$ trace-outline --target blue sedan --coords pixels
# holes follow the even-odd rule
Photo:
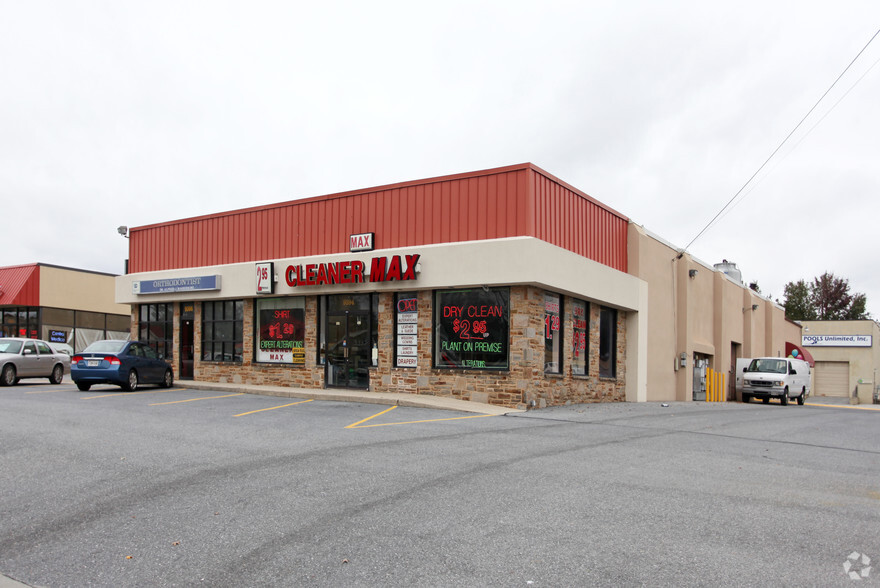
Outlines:
[[[140,384],[156,384],[167,388],[173,386],[173,372],[171,366],[155,352],[153,348],[144,343],[136,341],[105,340],[93,343],[71,358],[70,375],[80,391],[87,391],[94,384],[112,384],[120,386],[124,391],[135,391]]]

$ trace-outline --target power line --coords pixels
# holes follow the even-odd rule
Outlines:
[[[743,185],[707,224],[682,250],[678,255],[677,259],[681,257],[696,240],[709,229],[712,225],[754,179],[785,144],[817,107],[838,82],[873,41],[880,33],[880,29],[878,29],[871,38],[852,60],[800,121]]]
[[[715,222],[710,224],[707,228],[711,228],[715,223],[719,222],[760,185],[760,183],[770,175],[774,169],[792,153],[824,120],[873,69],[880,61],[879,57],[840,97],[798,140],[791,149],[783,156],[781,160],[777,160],[773,167],[755,183],[751,185],[748,191],[743,194],[738,200],[718,217]]]

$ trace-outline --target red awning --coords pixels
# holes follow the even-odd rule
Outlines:
[[[786,342],[786,356],[792,355],[792,351],[797,350],[797,357],[804,360],[808,362],[811,367],[815,367],[815,362],[809,351],[805,350],[800,346],[790,342]]]
[[[19,306],[39,306],[39,281],[40,273],[38,264],[28,264],[30,265],[12,266],[0,268],[0,305]]]

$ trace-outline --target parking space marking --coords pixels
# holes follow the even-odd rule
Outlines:
[[[398,406],[391,406],[391,407],[376,414],[361,420],[345,427],[346,429],[355,428],[365,422],[394,410]]]
[[[149,406],[157,406],[173,404],[190,402],[202,400],[215,399],[232,397],[244,395],[246,393],[237,393],[231,394],[217,396],[186,399],[182,400],[157,403],[150,404]]]
[[[179,388],[175,389],[164,389],[148,390],[137,392],[118,392],[99,395],[84,397],[80,397],[81,400],[85,400],[121,396],[129,396],[143,394],[164,393],[185,390],[185,388]]]
[[[482,418],[499,415],[474,415],[422,420],[372,424],[364,425],[364,423],[372,419],[387,413],[397,407],[393,406],[367,418],[345,427],[346,429],[365,428],[401,425],[425,423],[480,418]]]
[[[820,403],[805,403],[806,406],[819,407],[835,408],[850,409],[865,410],[880,411],[880,406],[871,406],[849,405],[822,404]]]
[[[69,391],[76,388],[69,386],[65,387],[57,387],[50,389],[41,389],[30,391],[25,392],[25,394],[34,394],[51,393],[56,392]]]
[[[234,415],[232,417],[237,417],[244,416],[261,412],[273,410],[296,405],[314,401],[314,399],[309,399],[292,403],[266,408],[251,411]]]

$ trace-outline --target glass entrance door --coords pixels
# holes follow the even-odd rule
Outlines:
[[[370,322],[369,312],[350,310],[342,312],[327,313],[327,345],[326,382],[329,387],[369,388],[369,369],[371,365]]]
[[[192,302],[184,302],[180,304],[181,311],[180,315],[179,336],[179,351],[180,365],[177,377],[182,380],[193,380],[194,368],[194,308],[195,304]]]

